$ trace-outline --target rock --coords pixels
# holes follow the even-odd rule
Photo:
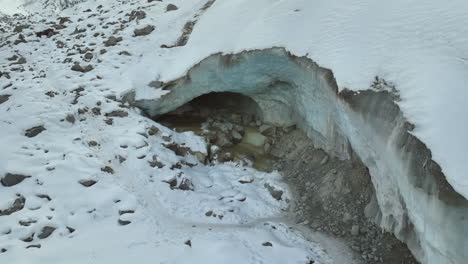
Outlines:
[[[93,54],[89,52],[88,52],[84,55],[84,59],[89,60],[91,60],[93,58]]]
[[[184,244],[190,247],[192,247],[192,245],[191,240],[187,240]]]
[[[156,126],[151,126],[148,131],[148,134],[151,136],[155,135],[159,135],[160,133],[160,132],[159,128],[155,127]]]
[[[117,111],[113,111],[105,114],[106,117],[126,117],[128,116],[128,112],[121,110],[115,110]]]
[[[234,143],[238,143],[241,142],[242,138],[242,136],[238,131],[234,130],[231,131],[231,136],[233,140]]]
[[[58,33],[53,30],[55,29],[50,28],[39,32],[37,32],[35,33],[36,37],[41,38],[43,36],[50,37]]]
[[[108,166],[103,167],[105,168],[101,168],[101,171],[112,174],[114,174],[114,170],[110,167]]]
[[[73,115],[69,114],[68,114],[65,119],[67,122],[74,124],[75,122],[75,117]]]
[[[25,197],[21,196],[17,197],[13,203],[13,205],[8,208],[4,210],[0,210],[0,216],[9,215],[19,211],[23,209],[25,205],[25,201],[26,201]]]
[[[113,36],[112,36],[107,39],[107,40],[103,42],[106,47],[113,46],[114,46],[118,43],[124,39],[121,37],[117,37],[117,38]]]
[[[0,104],[2,104],[7,101],[10,99],[8,98],[12,95],[5,94],[7,95],[0,95]]]
[[[119,210],[119,215],[128,214],[132,214],[136,211],[132,210]]]
[[[274,136],[276,131],[276,128],[272,126],[268,125],[262,125],[259,127],[259,131],[262,135],[267,136]]]
[[[127,225],[131,223],[131,221],[128,221],[119,219],[118,221],[119,225],[120,225],[124,226]]]
[[[167,13],[168,12],[171,11],[178,10],[178,7],[176,5],[172,4],[168,4],[166,8]]]
[[[29,25],[18,25],[20,26],[15,26],[15,27],[13,31],[15,33],[20,33],[25,29],[29,28]]]
[[[36,136],[42,132],[46,130],[44,126],[40,125],[42,126],[38,126],[30,128],[26,130],[25,135],[26,136],[31,138]]]
[[[139,29],[135,29],[134,32],[134,37],[141,36],[149,35],[150,33],[154,31],[155,27],[151,25],[148,25],[144,27]]]
[[[230,140],[228,136],[224,133],[219,133],[217,137],[216,143],[215,144],[221,147],[228,147],[233,146],[233,144]]]
[[[264,149],[264,153],[269,153],[271,149],[271,144],[267,143],[264,145],[263,151]]]
[[[94,69],[92,65],[88,65],[84,67],[83,67],[78,63],[80,62],[75,62],[73,66],[71,68],[72,71],[75,71],[85,73],[90,71]]]
[[[33,245],[29,245],[26,247],[27,249],[30,248],[41,248],[41,245],[40,244],[37,244]]]
[[[98,183],[96,181],[92,180],[80,180],[79,183],[85,187],[90,187],[94,185],[96,183]]]
[[[15,174],[7,173],[0,181],[2,185],[6,187],[10,187],[20,183],[25,179],[28,178],[32,177],[27,175]]]
[[[262,242],[262,246],[267,246],[272,247],[273,246],[271,242],[264,242],[263,244]]]
[[[351,214],[346,212],[343,216],[343,222],[347,222],[351,220],[352,218]]]
[[[21,43],[27,43],[27,41],[25,39],[23,34],[19,34],[18,37],[18,39],[14,41],[14,45],[17,45]]]
[[[140,10],[135,10],[131,12],[129,16],[129,21],[132,21],[136,19],[136,20],[140,20],[146,18],[146,13],[144,11]]]
[[[270,184],[265,184],[264,186],[266,187],[274,199],[275,198],[277,200],[282,200],[283,191],[275,189],[274,187],[269,185]]]
[[[44,239],[50,236],[56,229],[55,227],[48,226],[44,226],[46,227],[43,227],[41,231],[37,237],[40,239]]]
[[[351,235],[356,236],[359,234],[359,226],[357,225],[353,225],[351,229]]]

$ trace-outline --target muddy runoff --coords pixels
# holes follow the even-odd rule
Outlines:
[[[268,172],[275,170],[280,172],[294,195],[294,200],[290,201],[289,214],[292,222],[305,228],[310,232],[319,232],[343,241],[355,254],[354,263],[417,263],[405,244],[398,240],[392,233],[386,232],[366,217],[366,213],[372,215],[372,211],[378,209],[375,193],[368,170],[355,154],[350,159],[342,160],[330,155],[322,149],[314,147],[312,142],[303,131],[295,126],[277,126],[263,122],[262,115],[253,100],[246,96],[234,93],[223,92],[206,94],[195,99],[173,111],[155,118],[156,121],[179,132],[192,131],[196,134],[205,138],[209,149],[205,164],[215,164],[225,162],[234,162]]]

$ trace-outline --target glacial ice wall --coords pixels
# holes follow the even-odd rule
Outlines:
[[[367,90],[360,92],[343,91],[339,94],[332,72],[319,66],[309,59],[302,57],[295,57],[281,48],[248,51],[232,55],[214,54],[194,66],[185,76],[163,85],[163,89],[171,92],[157,100],[134,100],[134,93],[126,94],[125,99],[130,103],[143,109],[151,116],[166,113],[201,95],[211,92],[237,92],[251,97],[259,104],[265,122],[281,125],[296,124],[304,130],[316,146],[324,149],[331,154],[346,160],[353,150],[369,169],[376,192],[378,208],[374,209],[369,206],[368,215],[388,231],[392,231],[398,238],[406,243],[416,257],[424,263],[436,264],[443,263],[451,264],[462,263],[468,256],[468,246],[465,241],[468,236],[468,202],[448,184],[438,165],[432,161],[430,152],[423,143],[411,135],[412,126],[408,124],[394,101],[394,96],[386,91],[375,91]]]

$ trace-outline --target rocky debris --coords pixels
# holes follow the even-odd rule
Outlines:
[[[116,110],[105,114],[106,117],[126,117],[128,116],[128,112],[121,110]]]
[[[26,200],[24,196],[19,195],[18,198],[16,198],[12,205],[8,208],[4,210],[0,210],[0,216],[3,216],[12,214],[21,210],[24,208]]]
[[[176,5],[172,4],[168,4],[166,8],[167,13],[168,12],[171,11],[178,10],[178,7]]]
[[[10,187],[20,183],[25,179],[28,178],[32,177],[27,175],[17,174],[7,173],[0,181],[2,185],[6,187]]]
[[[42,31],[38,32],[35,33],[36,37],[41,38],[43,36],[45,36],[49,38],[56,34],[59,34],[53,30],[55,29],[50,28],[48,29],[46,29]]]
[[[41,231],[38,235],[37,237],[40,239],[44,239],[50,236],[56,229],[55,227],[49,226],[44,226],[41,230]]]
[[[27,129],[25,132],[25,136],[26,136],[30,138],[37,136],[37,135],[46,130],[46,128],[44,126],[40,125],[41,126],[37,126]]]
[[[86,73],[92,71],[94,69],[92,65],[87,65],[83,67],[81,66],[79,62],[75,62],[73,66],[71,68],[72,71],[78,71],[76,72]]]
[[[123,38],[121,37],[116,37],[112,36],[107,39],[107,40],[103,42],[106,47],[114,46],[123,40]]]
[[[0,104],[2,104],[9,100],[9,99],[11,95],[7,94],[3,95],[0,95]]]
[[[141,36],[143,36],[148,35],[154,31],[155,27],[151,25],[148,25],[142,28],[136,29],[134,31],[134,37]]]
[[[92,180],[80,180],[79,183],[85,187],[90,187],[97,183],[96,181]]]

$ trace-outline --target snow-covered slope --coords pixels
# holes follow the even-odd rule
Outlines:
[[[1,21],[0,42],[0,109],[0,175],[13,174],[32,176],[11,187],[0,186],[0,210],[24,206],[20,211],[1,216],[0,247],[7,251],[0,256],[7,263],[30,263],[30,259],[60,263],[64,257],[53,252],[67,252],[71,263],[88,261],[124,263],[144,255],[143,263],[157,259],[164,263],[189,263],[197,259],[213,263],[246,263],[250,262],[283,263],[304,263],[309,257],[326,264],[329,260],[320,249],[289,230],[280,218],[286,205],[271,198],[263,184],[267,182],[285,191],[276,174],[264,174],[227,164],[212,168],[200,165],[190,169],[188,164],[198,163],[194,155],[179,157],[163,145],[173,142],[189,146],[197,152],[203,144],[191,135],[177,134],[141,116],[139,112],[120,102],[119,97],[134,89],[138,98],[155,99],[168,92],[147,86],[154,80],[169,82],[182,76],[195,64],[215,53],[230,53],[281,46],[295,55],[311,58],[321,66],[332,69],[340,89],[367,90],[376,75],[396,84],[402,99],[399,104],[406,118],[417,126],[413,133],[431,149],[434,160],[440,164],[447,179],[460,194],[468,198],[468,165],[466,156],[468,127],[466,120],[468,37],[468,6],[465,1],[374,1],[366,0],[336,1],[315,0],[273,1],[269,0],[203,1],[170,1],[179,8],[167,11],[167,1],[109,1],[91,0],[54,14],[47,12],[29,17],[16,17]],[[171,190],[168,183],[181,176],[193,182],[194,191]],[[1,0],[1,12],[13,13],[20,9],[19,1]],[[38,237],[45,225],[56,228],[47,241]],[[28,129],[41,126],[47,129],[33,137],[26,137]],[[239,179],[256,178],[254,185],[239,185]],[[34,33],[54,27],[54,32],[38,38]],[[29,5],[31,11],[43,11],[41,1]],[[98,182],[89,188],[81,185],[79,180],[93,180]],[[206,218],[205,213],[211,210],[223,218]],[[235,206],[223,204],[223,196],[233,200]],[[164,168],[151,167],[155,160],[166,164]],[[149,135],[151,126],[157,127],[161,134]],[[431,229],[423,219],[418,219],[421,227]],[[266,240],[273,243],[273,248],[261,246]],[[133,222],[123,226],[118,224],[118,219]],[[41,243],[41,249],[24,247]],[[54,10],[60,6],[45,5]],[[135,29],[143,30],[137,37]]]

